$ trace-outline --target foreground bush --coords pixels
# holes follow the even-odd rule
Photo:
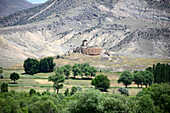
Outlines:
[[[122,95],[119,95],[115,94],[109,95],[103,93],[98,90],[93,89],[89,89],[78,93],[74,95],[75,101],[72,101],[68,110],[69,111],[72,113],[105,113],[103,112],[108,113],[126,113],[131,111],[132,113],[133,109],[133,105],[130,104],[132,104],[130,98],[128,98]]]
[[[71,96],[64,96],[63,94],[59,93],[60,94],[52,93],[44,93],[41,95],[37,93],[33,93],[35,94],[31,95],[27,92],[17,92],[13,91],[5,92],[0,92],[0,113],[54,113],[169,113],[170,109],[169,107],[170,105],[170,85],[168,84],[155,84],[150,87],[145,89],[139,93],[138,93],[136,97],[131,97],[119,94],[114,94],[104,93],[96,89],[92,89],[84,90],[78,92]]]

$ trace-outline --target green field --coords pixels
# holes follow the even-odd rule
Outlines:
[[[33,75],[28,75],[24,74],[24,70],[19,69],[21,70],[4,69],[2,75],[5,77],[2,79],[0,79],[0,84],[2,84],[4,82],[9,83],[9,90],[14,90],[18,92],[24,91],[28,91],[27,92],[32,88],[36,90],[37,91],[42,92],[48,90],[51,92],[53,92],[54,91],[52,86],[53,84],[53,82],[49,82],[48,80],[48,76],[56,74],[54,72],[52,73],[40,73]],[[91,84],[91,80],[82,80],[81,77],[77,76],[78,79],[67,79],[65,80],[63,89],[62,89],[59,91],[63,93],[67,87],[68,88],[71,89],[71,87],[76,86],[80,86],[84,89],[82,90],[93,87]],[[117,81],[121,73],[109,72],[98,72],[97,75],[103,74],[108,76],[111,82],[110,88],[108,89],[109,93],[112,93],[113,91],[116,93],[120,93],[116,90],[120,87],[125,87],[121,84],[118,84]],[[16,84],[11,84],[13,81],[9,79],[11,72],[15,72],[19,74],[20,75],[20,79],[16,81],[18,83]],[[136,88],[137,86],[132,84],[132,85],[129,86],[129,91],[130,95],[136,95],[139,91],[143,90],[140,88]]]
[[[109,93],[115,92],[116,93],[120,93],[116,90],[120,87],[124,87],[123,84],[118,84],[117,81],[118,80],[120,75],[122,74],[120,73],[122,72],[116,71],[120,69],[125,70],[143,70],[150,66],[159,62],[162,63],[170,63],[170,60],[165,59],[161,59],[141,58],[133,58],[122,56],[113,56],[109,57],[95,56],[90,56],[81,54],[71,53],[72,54],[62,55],[62,58],[57,59],[53,59],[56,64],[56,68],[57,67],[63,66],[67,64],[73,65],[76,63],[88,63],[92,66],[96,67],[98,70],[102,70],[102,72],[98,72],[97,75],[103,74],[104,75],[108,76],[111,82],[110,88],[108,89]],[[9,67],[4,68],[3,71],[2,75],[4,76],[4,79],[0,79],[0,84],[4,82],[8,82],[6,83],[12,82],[9,78],[10,74],[14,72],[18,73],[20,75],[20,79],[16,81],[19,84],[9,84],[9,89],[11,90],[15,90],[19,92],[22,91],[28,91],[32,88],[40,92],[47,91],[45,90],[50,90],[50,92],[53,92],[53,86],[52,88],[53,83],[48,81],[48,77],[55,74],[54,72],[52,73],[39,73],[34,75],[30,75],[24,74],[23,65],[24,64],[17,64],[17,65]],[[90,88],[94,86],[91,85],[91,80],[83,80],[78,76],[79,79],[69,79],[65,80],[63,89],[60,90],[60,92],[64,92],[66,88],[72,89],[70,88],[73,86],[80,86],[84,89]],[[132,85],[130,85],[128,89],[130,95],[136,95],[139,91],[143,90],[141,88],[137,88],[137,84],[132,83]],[[74,76],[72,75],[72,73],[70,77]]]

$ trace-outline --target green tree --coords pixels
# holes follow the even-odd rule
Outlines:
[[[72,69],[74,77],[74,78],[79,75],[81,75],[81,70],[76,63],[75,65],[74,63],[73,67],[73,71]]]
[[[78,88],[77,90],[77,87],[73,86],[71,89],[71,90],[70,94],[73,95],[77,92]]]
[[[68,65],[63,66],[64,74],[66,77],[68,79],[70,75],[70,71],[72,70],[72,66],[68,64]]]
[[[1,86],[1,92],[8,92],[8,84],[6,83],[2,83]]]
[[[34,93],[35,96],[36,92],[34,89],[30,89],[29,93],[31,97]]]
[[[53,58],[51,57],[47,57],[49,58],[44,58],[40,60],[39,69],[40,72],[53,72],[55,65],[54,61],[53,63]]]
[[[56,110],[58,110],[56,104],[55,106],[54,101],[58,101],[55,99],[53,100],[52,96],[51,98],[46,95],[44,96],[40,97],[42,98],[37,98],[36,100],[32,100],[31,104],[28,106],[28,112],[31,113],[55,113],[60,112]]]
[[[148,71],[144,71],[143,82],[143,84],[147,87],[148,84],[150,86],[152,83],[154,79],[152,72]]]
[[[156,112],[156,108],[154,104],[154,102],[151,98],[150,95],[143,95],[143,96],[136,98],[137,102],[136,111],[139,113],[155,113]]]
[[[170,110],[170,92],[169,94],[170,90],[170,85],[168,84],[158,84],[156,83],[150,86],[151,87],[146,88],[142,91],[140,92],[136,95],[137,99],[141,97],[141,99],[143,95],[144,96],[149,95],[157,109],[157,112],[162,113],[168,113]]]
[[[95,78],[97,70],[95,67],[90,67],[90,72],[91,76],[94,76]]]
[[[165,82],[163,83],[168,82],[170,82],[170,65],[168,64],[162,64],[158,63],[155,65],[154,63],[153,67],[149,67],[145,70],[150,71],[153,73],[154,77],[154,83],[158,83]]]
[[[142,76],[141,71],[140,71],[136,73],[134,73],[134,77],[133,81],[136,82],[134,83],[138,85],[138,89],[140,84],[142,87],[143,81],[143,74]]]
[[[15,81],[13,82],[16,83],[14,82],[20,78],[20,77],[18,73],[13,72],[13,73],[10,74],[10,79]]]
[[[73,99],[74,98],[77,100],[75,101],[71,101],[70,106],[68,110],[69,111],[72,113],[102,113],[103,109],[102,103],[104,98],[104,96],[100,91],[92,89],[87,89],[89,90],[82,91],[73,95]]]
[[[91,84],[95,86],[95,88],[96,88],[102,91],[106,91],[110,86],[110,81],[107,76],[103,75],[100,75],[96,76],[93,80],[92,78]]]
[[[118,78],[118,83],[122,83],[121,82],[125,85],[126,89],[128,85],[132,84],[133,76],[131,73],[131,72],[128,71],[124,71],[121,75],[119,79]]]
[[[32,75],[38,73],[39,71],[39,61],[35,59],[27,58],[24,62],[24,67],[25,73]]]
[[[59,89],[63,88],[63,84],[60,83],[63,83],[65,81],[65,77],[63,76],[64,75],[58,72],[56,72],[56,74],[48,77],[48,81],[52,81],[54,83],[53,86],[54,90],[57,89],[57,95],[59,93]]]
[[[69,88],[67,88],[64,93],[66,95],[64,96],[69,96]]]
[[[84,67],[83,71],[86,77],[90,75],[91,73],[91,71],[90,67]]]

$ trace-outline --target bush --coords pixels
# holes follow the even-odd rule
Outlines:
[[[102,91],[106,91],[110,86],[110,81],[107,76],[103,75],[100,75],[96,76],[93,80],[92,78],[91,84],[95,86],[95,88],[96,88]]]
[[[36,91],[34,89],[30,89],[29,93],[31,97],[33,94],[36,94]]]
[[[2,83],[1,86],[1,92],[8,92],[8,84],[6,83]]]
[[[128,96],[129,96],[129,92],[126,88],[120,87],[119,87],[118,91],[122,94],[124,94]]]
[[[153,101],[154,105],[158,108],[161,108],[159,109],[162,110],[157,112],[162,112],[166,113],[166,112],[168,113],[170,110],[170,106],[169,108],[170,104],[170,85],[168,84],[154,84],[150,86],[151,87],[146,88],[142,91],[137,94],[137,99],[143,96],[148,95],[150,96]]]
[[[70,95],[74,95],[77,91],[78,90],[77,87],[73,86],[71,89]]]
[[[0,74],[0,79],[3,79],[4,78],[3,75]]]
[[[67,88],[64,93],[66,95],[64,96],[69,96],[69,89]]]

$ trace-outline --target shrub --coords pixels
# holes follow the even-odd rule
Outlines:
[[[1,92],[8,92],[8,84],[6,83],[2,83],[1,86]]]
[[[129,92],[126,88],[120,87],[119,87],[118,91],[122,94],[124,94],[128,96],[129,96]]]
[[[31,97],[33,94],[36,94],[36,91],[34,89],[30,89],[29,93]]]
[[[73,86],[71,89],[70,95],[74,95],[77,91],[78,90],[77,87]]]

